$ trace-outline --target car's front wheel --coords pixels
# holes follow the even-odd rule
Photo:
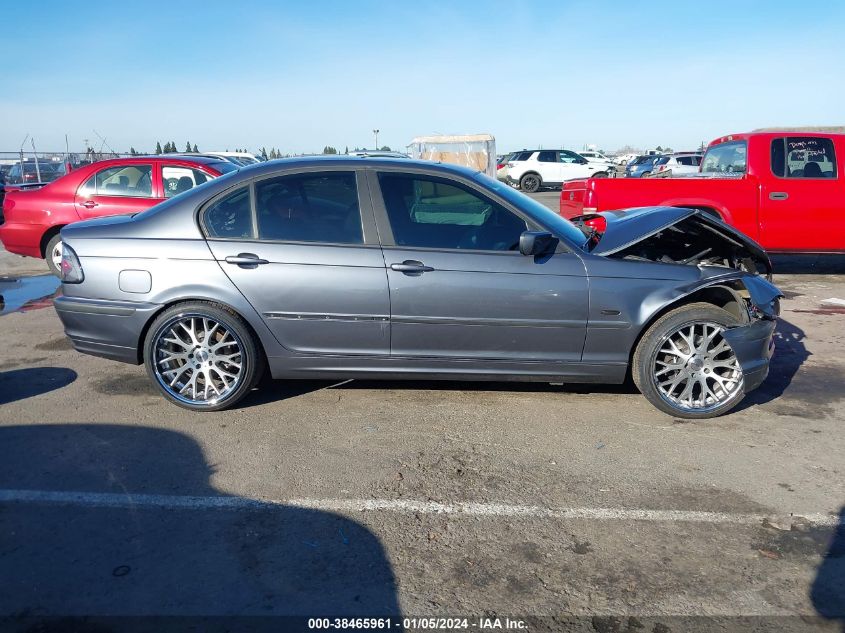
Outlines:
[[[144,346],[144,356],[147,373],[161,393],[170,401],[182,407],[197,411],[217,411],[233,406],[248,394],[262,376],[264,365],[264,357],[250,328],[240,316],[225,306],[211,302],[198,301],[174,305],[158,316],[149,329]]]
[[[520,180],[520,189],[527,193],[535,193],[541,188],[542,180],[538,174],[530,173],[522,176]]]
[[[634,354],[632,366],[632,376],[637,387],[653,406],[672,416],[690,419],[702,419],[720,416],[736,406],[744,396],[743,373],[733,349],[722,336],[723,331],[740,323],[733,314],[708,303],[692,303],[670,311],[655,322],[644,334]]]

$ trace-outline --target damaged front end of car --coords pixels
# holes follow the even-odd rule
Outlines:
[[[738,325],[725,329],[722,335],[734,351],[743,373],[743,388],[746,393],[758,387],[766,377],[774,348],[773,337],[780,308],[781,291],[771,283],[772,267],[769,257],[760,245],[712,215],[701,210],[669,207],[651,207],[593,214],[577,217],[572,221],[581,228],[587,238],[586,251],[610,259],[695,267],[699,272],[694,280],[687,280],[664,288],[644,300],[643,312],[653,314],[684,301],[705,301],[728,311],[736,318]]]

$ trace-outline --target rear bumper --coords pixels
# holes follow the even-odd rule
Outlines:
[[[133,364],[140,364],[142,360],[140,335],[147,323],[161,307],[159,304],[123,301],[111,301],[63,296],[54,300],[54,306],[68,337],[78,352]]]
[[[736,355],[743,373],[745,393],[749,392],[759,387],[766,378],[769,371],[770,360],[774,352],[773,334],[776,326],[775,320],[762,319],[755,321],[748,325],[730,329],[723,332],[723,336]]]
[[[49,227],[36,224],[4,223],[0,225],[0,241],[8,252],[31,257],[42,258],[40,246],[41,238]]]

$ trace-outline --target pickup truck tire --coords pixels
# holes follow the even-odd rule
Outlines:
[[[671,416],[687,419],[704,419],[719,416],[734,408],[744,397],[743,373],[733,351],[720,334],[724,329],[740,325],[740,321],[734,315],[710,303],[698,302],[681,306],[665,314],[651,325],[640,340],[632,359],[632,377],[637,387],[652,405]]]
[[[527,173],[521,177],[519,182],[521,190],[527,193],[534,193],[538,191],[542,184],[542,179],[537,173]]]

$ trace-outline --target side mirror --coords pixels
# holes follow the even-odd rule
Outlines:
[[[551,233],[544,231],[525,231],[520,235],[519,246],[520,253],[525,256],[529,256],[543,254],[548,250],[554,239]]]

